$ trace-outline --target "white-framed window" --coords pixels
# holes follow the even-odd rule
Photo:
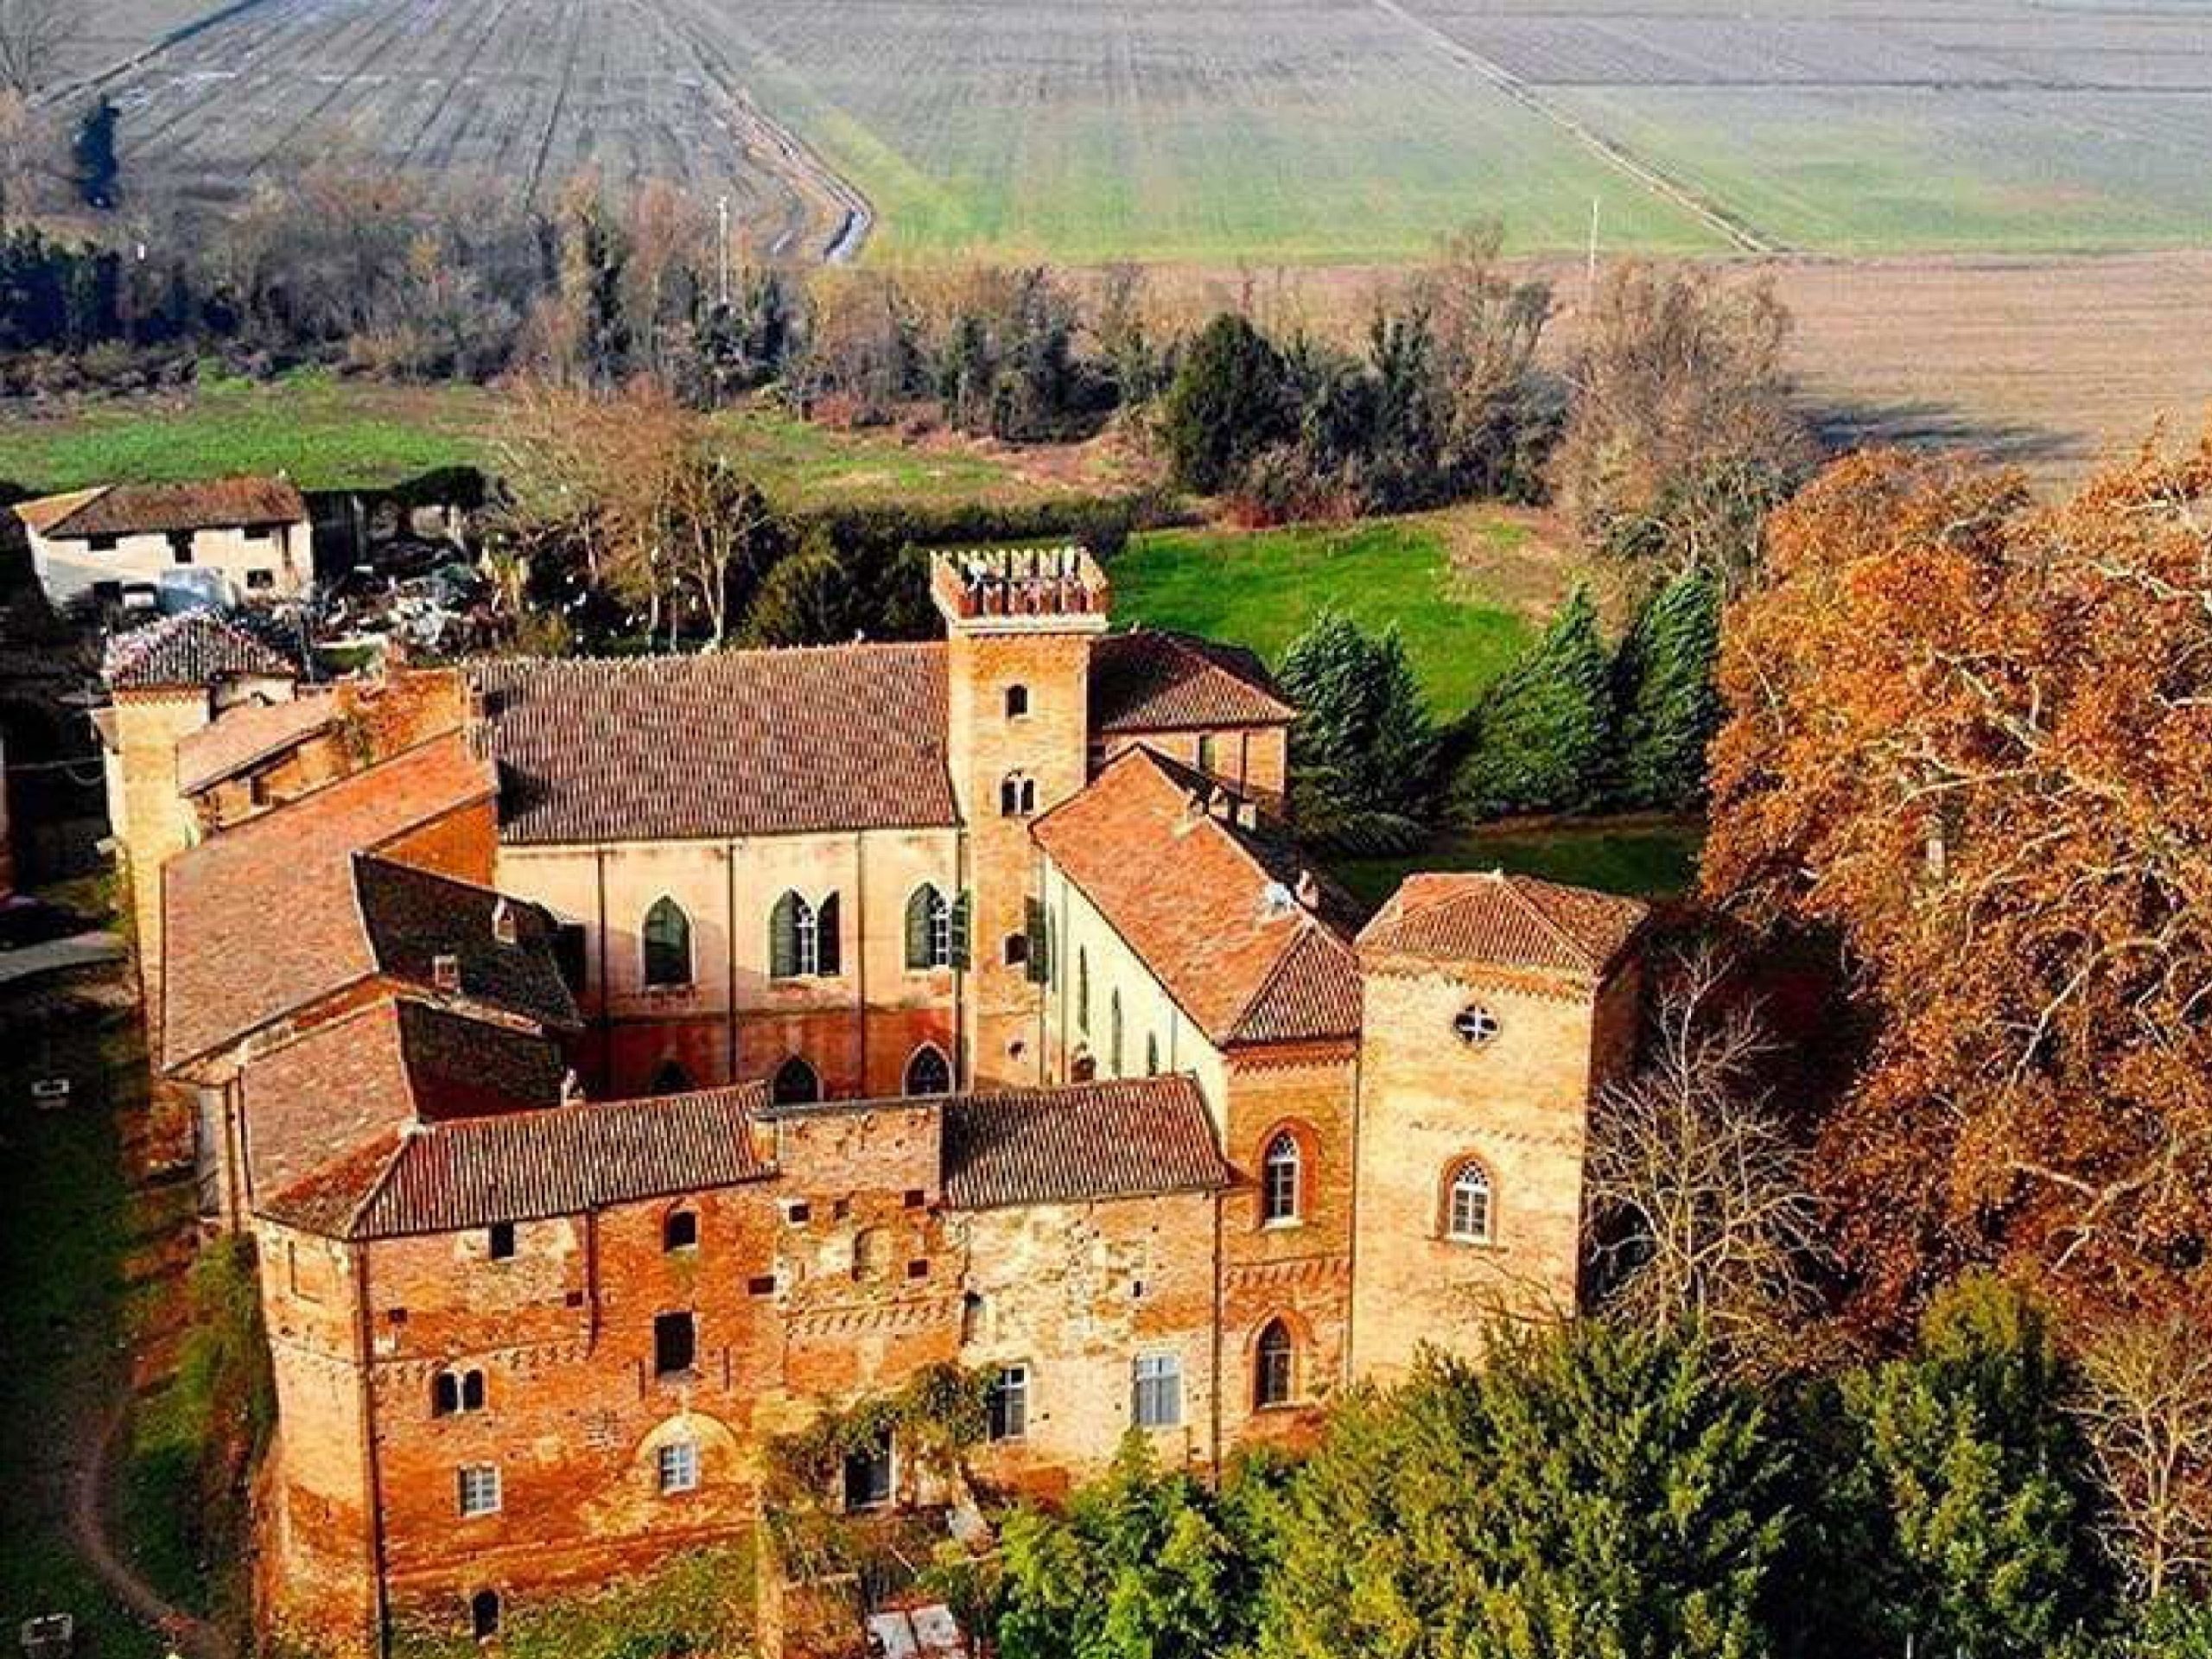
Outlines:
[[[663,1445],[657,1452],[657,1484],[662,1495],[675,1495],[696,1491],[700,1484],[700,1446],[696,1440],[678,1440]]]
[[[1300,1213],[1301,1154],[1296,1136],[1287,1128],[1279,1131],[1269,1141],[1263,1154],[1262,1179],[1262,1223],[1276,1224],[1298,1220]]]
[[[1179,1356],[1170,1353],[1138,1356],[1134,1362],[1132,1415],[1135,1425],[1145,1429],[1178,1427],[1182,1422],[1182,1378]]]
[[[503,1497],[500,1471],[497,1465],[461,1465],[456,1471],[457,1509],[464,1519],[499,1512]]]
[[[1483,1047],[1495,1040],[1501,1028],[1500,1021],[1493,1011],[1485,1005],[1472,1004],[1462,1009],[1453,1020],[1452,1027],[1455,1034],[1462,1043],[1471,1047]]]
[[[988,1439],[995,1443],[1022,1440],[1026,1437],[1030,1370],[1026,1363],[1002,1364],[996,1370],[987,1395]]]
[[[1479,1162],[1471,1159],[1463,1161],[1454,1169],[1446,1193],[1445,1234],[1449,1240],[1460,1243],[1485,1243],[1491,1242],[1493,1224],[1493,1190],[1489,1174]]]

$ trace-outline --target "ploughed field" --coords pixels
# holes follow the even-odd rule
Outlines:
[[[1475,217],[1501,217],[1521,250],[1579,249],[1592,223],[1608,248],[1836,252],[2150,249],[2202,244],[2212,232],[2212,33],[2200,0],[1739,0],[1724,10],[1706,0],[1128,0],[1116,6],[963,0],[247,0],[196,29],[193,0],[91,0],[98,60],[115,66],[127,165],[172,172],[218,195],[317,156],[480,175],[510,191],[545,193],[588,168],[617,182],[660,177],[704,197],[731,191],[755,241],[788,253],[1062,259],[1382,261],[1427,251],[1439,232]]]

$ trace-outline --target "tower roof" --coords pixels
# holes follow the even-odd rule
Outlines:
[[[1391,957],[1455,966],[1475,965],[1535,969],[1599,980],[1610,971],[1650,914],[1649,906],[1638,900],[1502,872],[1421,874],[1409,876],[1358,937],[1363,961]]]

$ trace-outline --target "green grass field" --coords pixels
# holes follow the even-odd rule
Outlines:
[[[1396,624],[1432,707],[1445,718],[1464,712],[1478,690],[1505,666],[1531,636],[1524,618],[1471,588],[1454,570],[1444,536],[1434,522],[1389,518],[1346,527],[1299,527],[1255,532],[1173,531],[1138,536],[1111,565],[1117,620],[1184,630],[1249,646],[1272,664],[1325,607],[1333,607],[1371,628]],[[1480,533],[1504,548],[1527,538],[1519,524],[1485,520]]]
[[[1408,856],[1340,860],[1333,868],[1338,879],[1365,904],[1379,906],[1407,875],[1414,872],[1504,870],[1644,899],[1666,899],[1685,891],[1694,880],[1703,828],[1694,823],[1634,820],[1614,823],[1600,820],[1519,829],[1508,825],[1445,836],[1418,853]]]

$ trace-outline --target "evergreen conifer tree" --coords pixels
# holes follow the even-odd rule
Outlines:
[[[1245,464],[1261,450],[1290,437],[1294,425],[1287,366],[1281,353],[1243,316],[1223,313],[1199,334],[1185,355],[1166,397],[1160,431],[1179,486],[1211,494],[1235,484]]]
[[[1299,823],[1309,838],[1369,851],[1416,845],[1425,837],[1433,804],[1438,738],[1396,627],[1372,635],[1341,613],[1325,610],[1287,652],[1278,677],[1286,695],[1301,714],[1292,737],[1294,783]]]
[[[1650,599],[1624,640],[1614,669],[1614,730],[1618,747],[1617,804],[1631,809],[1681,810],[1697,805],[1704,792],[1706,753],[1722,712],[1714,679],[1719,628],[1719,588],[1717,577],[1703,569],[1691,569],[1675,576]]]
[[[741,642],[756,647],[835,644],[852,639],[858,628],[857,602],[849,570],[825,532],[817,530],[797,551],[779,561],[763,580],[745,619]]]
[[[1610,768],[1611,702],[1609,656],[1600,635],[1596,609],[1586,589],[1578,587],[1535,645],[1479,698],[1467,721],[1465,751],[1454,784],[1459,805],[1468,816],[1478,819],[1518,812],[1560,812],[1586,810],[1601,798]]]

